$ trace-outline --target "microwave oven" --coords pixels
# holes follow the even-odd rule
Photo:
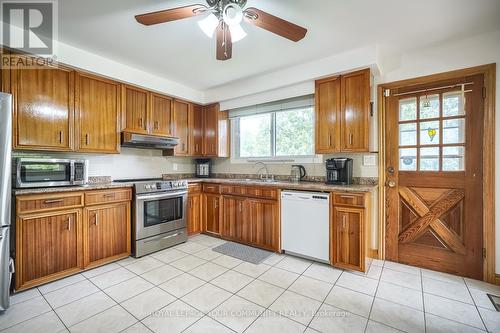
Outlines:
[[[15,173],[14,176],[16,188],[51,187],[62,186],[85,185],[88,181],[88,160],[62,159],[26,158],[15,158],[13,169]]]

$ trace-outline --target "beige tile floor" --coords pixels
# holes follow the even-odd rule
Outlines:
[[[367,332],[500,332],[500,313],[496,312],[486,296],[487,292],[500,295],[500,287],[477,281],[394,263],[375,260],[366,274],[344,271],[306,260],[284,255],[274,255],[260,265],[253,265],[215,252],[210,249],[222,243],[220,239],[201,235],[190,238],[187,243],[138,259],[130,258],[14,295],[11,308],[0,316],[0,331],[17,332],[175,332]]]

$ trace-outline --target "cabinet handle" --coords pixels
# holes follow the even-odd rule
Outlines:
[[[86,145],[89,145],[90,143],[90,138],[88,132],[85,136],[86,140],[85,138],[86,142]]]
[[[114,198],[115,197],[115,193],[109,193],[102,195],[107,198],[113,197]]]
[[[352,146],[353,142],[353,134],[351,133],[349,133],[349,145]]]
[[[159,125],[158,121],[155,121],[154,124],[154,128],[155,130],[159,129]]]
[[[353,196],[345,195],[341,195],[340,198],[345,199],[355,199],[355,197]]]
[[[332,140],[331,139],[331,134],[329,134],[328,139],[328,146],[331,147]]]
[[[95,213],[94,218],[94,223],[97,227],[99,223],[98,219],[98,215],[99,214]]]
[[[143,125],[143,120],[142,116],[139,120],[139,125],[142,129]]]
[[[184,142],[182,145],[182,151],[185,151],[185,146],[186,146]]]
[[[52,199],[50,200],[44,200],[43,203],[46,204],[60,203],[64,201],[64,199]]]
[[[192,208],[192,204],[193,206],[192,200],[189,200],[189,205],[191,210]]]
[[[62,143],[63,143],[63,131],[59,131],[59,142]]]
[[[241,214],[242,210],[242,204],[243,203],[239,202],[239,211]]]
[[[71,231],[72,219],[70,216],[68,219],[68,231]]]
[[[198,144],[195,144],[195,152],[198,152]]]
[[[214,200],[214,209],[218,208],[218,200]]]
[[[211,144],[211,149],[212,153],[215,153],[215,149],[214,144]]]
[[[346,227],[346,215],[343,215],[342,220],[342,227],[345,231]]]

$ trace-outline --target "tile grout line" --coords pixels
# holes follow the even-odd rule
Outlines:
[[[374,304],[377,297],[378,289],[380,285],[382,275],[385,264],[385,260],[384,263],[382,267],[381,266],[381,271],[379,276],[377,285],[370,308],[370,310],[368,314],[368,319],[366,323],[364,332],[366,333],[369,323],[371,319],[370,319]],[[370,268],[371,270],[371,266],[370,264]]]
[[[421,286],[422,290],[422,302],[424,321],[424,332],[427,333],[427,318],[425,308],[425,296],[424,283],[422,270],[420,269]]]
[[[479,312],[479,307],[478,307],[467,283],[466,284],[466,280],[464,278],[464,282],[466,286],[468,292],[470,296],[481,321],[486,331],[488,331],[488,328],[482,316],[480,310]]]

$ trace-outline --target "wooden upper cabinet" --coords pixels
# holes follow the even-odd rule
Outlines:
[[[315,111],[316,115],[315,120],[315,125],[316,129],[315,134],[315,145],[316,153],[321,154],[339,152],[340,150],[341,126],[340,117],[341,105],[341,80],[339,76],[316,81],[315,88]]]
[[[203,120],[204,112],[203,107],[197,105],[193,105],[190,113],[191,115],[190,120],[191,135],[190,142],[191,146],[190,150],[192,156],[203,156]]]
[[[133,133],[145,134],[149,134],[149,120],[150,100],[150,96],[148,91],[138,88],[126,85],[122,85],[122,130]]]
[[[173,105],[174,134],[174,135],[180,139],[180,142],[175,148],[174,154],[177,156],[185,156],[189,155],[189,116],[191,104],[183,101],[178,100],[174,100]]]
[[[216,157],[218,152],[218,122],[219,104],[215,104],[204,107],[204,113],[203,111],[204,119],[204,125],[203,156]]]
[[[75,71],[61,67],[55,68],[11,68],[11,91],[14,97],[13,106],[14,113],[13,122],[13,145],[15,149],[62,151],[70,151],[74,149],[73,133],[74,123],[74,89]]]
[[[120,83],[99,77],[87,74],[78,73],[76,76],[75,93],[76,140],[76,150],[82,152],[111,153],[119,153],[120,149],[120,126],[119,122],[120,108]]]
[[[81,234],[82,230],[81,217],[81,209],[40,214],[23,217],[18,217],[16,224],[16,255],[20,256],[16,260],[16,289],[24,289],[62,277],[73,272],[77,272],[83,268],[83,264]]]
[[[369,152],[370,90],[370,70],[367,69],[339,76],[324,79],[316,81],[315,98],[316,99],[315,114],[316,129],[315,134],[316,153],[321,154],[325,154],[339,152]]]
[[[365,152],[369,151],[369,143],[370,95],[370,69],[347,74],[341,77],[342,82],[341,86],[342,90],[341,94],[342,98],[342,126],[343,128],[341,142],[341,147],[342,151]]]
[[[130,237],[130,202],[119,203],[102,206],[98,206],[84,209],[84,222],[83,226],[84,234],[84,241],[85,267],[94,266],[117,257],[129,255],[131,250]]]
[[[166,136],[172,136],[172,126],[173,128],[172,120],[173,116],[172,107],[172,99],[166,96],[154,93],[151,93],[151,105],[152,109],[151,114],[151,133],[155,135]]]

